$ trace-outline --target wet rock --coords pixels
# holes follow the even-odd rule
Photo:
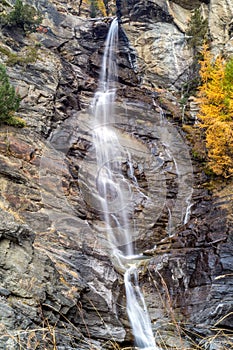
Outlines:
[[[144,23],[148,21],[152,23],[157,22],[172,22],[172,18],[169,14],[167,10],[166,2],[156,1],[145,2],[143,7],[142,3],[132,0],[128,2],[128,4],[127,8],[123,9],[122,10],[122,15],[126,14],[128,16],[130,21],[136,21]]]

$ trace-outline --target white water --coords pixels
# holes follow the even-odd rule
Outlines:
[[[151,322],[147,310],[144,298],[139,286],[137,269],[135,265],[134,265],[125,272],[124,280],[126,289],[127,305],[127,310],[133,331],[134,331],[135,341],[139,349],[145,349],[149,350],[156,349],[155,342],[151,326]]]
[[[138,274],[135,260],[140,260],[142,256],[136,256],[132,245],[133,235],[133,227],[130,221],[134,208],[134,204],[131,198],[131,192],[132,184],[124,176],[121,169],[123,160],[127,160],[128,166],[128,176],[136,186],[137,182],[134,172],[130,152],[125,152],[118,139],[117,131],[114,127],[115,118],[114,105],[116,94],[117,68],[116,58],[115,54],[117,49],[118,37],[118,22],[116,18],[111,25],[106,42],[98,89],[95,95],[93,103],[94,126],[93,137],[96,153],[97,169],[96,184],[99,195],[102,208],[102,219],[105,223],[106,233],[116,261],[125,272],[124,278],[127,304],[127,311],[135,339],[136,346],[140,349],[154,350],[158,349],[155,343],[150,320],[143,295],[139,287]]]

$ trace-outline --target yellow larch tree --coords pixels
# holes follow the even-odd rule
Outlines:
[[[209,51],[206,43],[203,47],[202,54],[203,58],[200,62],[200,75],[202,83],[199,87],[197,99],[200,108],[198,117],[201,122],[200,126],[205,128],[206,141],[206,145],[208,152],[208,166],[215,174],[224,176],[225,177],[233,176],[233,58],[227,62],[219,55],[215,60]]]

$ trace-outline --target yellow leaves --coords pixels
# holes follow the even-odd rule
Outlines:
[[[203,49],[201,53],[202,53],[203,58],[204,59],[199,62],[201,67],[199,72],[202,79],[202,87],[208,82],[210,75],[213,69],[211,62],[212,58],[208,45],[206,43],[204,44],[203,45]]]
[[[233,114],[233,94],[231,94],[229,98],[227,98],[225,103],[228,104],[228,107],[231,112],[231,118]]]
[[[209,60],[208,64],[203,65],[200,74],[203,84],[199,88],[199,97],[207,100],[209,104],[215,105],[216,104],[221,106],[224,102],[225,94],[223,85],[224,75],[224,63],[221,58],[217,58],[215,62],[211,64],[211,56],[207,55],[204,59],[208,59]],[[206,71],[203,70],[206,69]]]
[[[209,149],[209,164],[212,170],[218,175],[222,175],[226,177],[233,175],[233,122],[225,122],[217,121],[207,130],[206,135],[207,148]]]
[[[213,118],[221,113],[221,107],[217,105],[210,105],[206,103],[202,103],[206,101],[202,101],[202,102],[200,105],[200,110],[198,116],[202,122],[201,126],[203,127],[207,127],[211,125],[215,122],[215,118]]]
[[[214,60],[206,44],[205,44],[202,51],[203,59],[200,63],[200,75],[202,82],[199,88],[197,99],[200,108],[198,116],[201,122],[200,126],[206,128],[206,144],[208,151],[208,164],[212,171],[219,175],[226,177],[233,175],[233,91],[232,87],[233,77],[233,60],[230,60],[227,64],[220,55]]]
[[[103,16],[107,16],[105,5],[103,1],[104,0],[97,0],[97,3],[98,7],[101,12]]]

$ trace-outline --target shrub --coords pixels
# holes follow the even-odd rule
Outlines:
[[[0,123],[5,123],[11,125],[23,126],[21,121],[18,118],[14,117],[14,112],[18,110],[20,102],[20,97],[16,94],[14,86],[10,84],[8,76],[6,72],[6,68],[2,65],[0,63]]]
[[[38,11],[32,6],[31,6],[27,4],[24,5],[21,0],[16,0],[14,7],[14,9],[9,13],[3,17],[2,15],[1,22],[1,23],[10,26],[16,26],[23,29],[25,31],[32,31],[42,22],[42,18]]]

